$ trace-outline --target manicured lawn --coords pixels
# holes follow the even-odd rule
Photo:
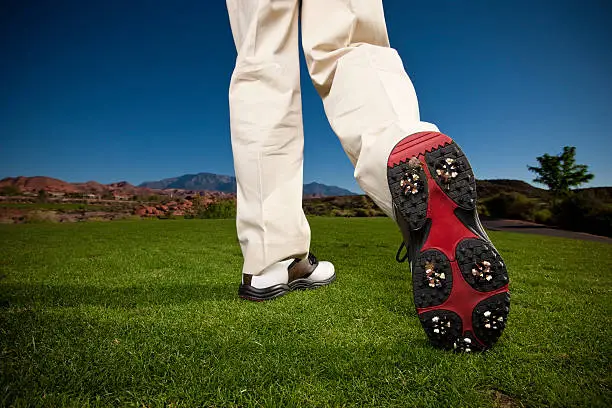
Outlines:
[[[0,405],[24,406],[252,406],[435,406],[612,406],[610,358],[612,354],[612,249],[611,245],[519,234],[494,233],[490,234],[510,269],[512,304],[508,326],[496,348],[484,354],[460,355],[433,349],[427,343],[413,308],[408,265],[393,260],[400,236],[390,219],[312,218],[313,250],[319,258],[335,262],[339,280],[328,288],[292,294],[268,303],[251,303],[237,299],[241,262],[233,220],[188,220],[96,222],[64,224],[0,225],[0,294]]]

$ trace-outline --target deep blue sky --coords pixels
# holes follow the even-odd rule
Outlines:
[[[93,180],[106,183],[124,180],[134,183],[199,172],[233,174],[228,115],[227,88],[236,55],[223,0],[183,0],[0,0],[0,177],[44,175],[74,182]],[[612,173],[607,162],[612,151],[612,3],[608,1],[547,0],[493,1],[446,0],[424,1],[383,0],[392,47],[397,49],[416,88],[423,120],[435,123],[460,143],[469,156],[479,178],[512,178],[530,181],[533,177],[526,168],[539,154],[560,152],[564,145],[577,145],[578,161],[587,164],[596,176],[591,186],[612,186]],[[360,191],[352,177],[352,167],[325,118],[322,106],[302,64],[302,77],[305,135],[305,182],[316,181]]]

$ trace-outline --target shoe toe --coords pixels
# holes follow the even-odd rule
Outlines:
[[[331,279],[335,274],[335,269],[334,265],[330,262],[326,261],[319,261],[318,265],[312,273],[308,278],[309,279],[315,281],[325,281]]]

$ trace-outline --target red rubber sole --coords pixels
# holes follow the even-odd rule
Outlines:
[[[448,136],[435,132],[423,132],[406,137],[395,146],[388,159],[388,179],[397,220],[407,244],[413,277],[413,292],[418,315],[431,343],[438,347],[463,351],[474,351],[487,349],[496,342],[504,328],[509,311],[508,277],[505,265],[480,224],[476,210],[476,188],[474,176],[467,159],[457,144]]]

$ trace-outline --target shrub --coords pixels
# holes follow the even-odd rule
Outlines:
[[[52,211],[34,210],[36,211],[31,211],[27,213],[24,217],[23,222],[28,223],[54,223],[60,221],[56,213]]]
[[[548,224],[552,221],[553,215],[553,213],[547,208],[543,208],[534,212],[534,218],[535,222],[543,224]]]
[[[604,203],[598,199],[594,199],[587,195],[572,193],[553,207],[553,220],[559,227],[571,230],[585,232],[612,237],[612,206]]]
[[[366,217],[370,216],[370,213],[368,209],[361,208],[357,208],[356,210],[355,208],[355,216],[358,217]]]
[[[487,207],[484,203],[480,202],[478,202],[477,207],[477,211],[480,216],[486,217],[490,216],[490,213]]]
[[[195,217],[200,218],[204,218],[208,219],[213,218],[236,218],[236,204],[234,200],[220,200],[220,201],[212,203],[204,207],[200,206],[196,210]]]
[[[43,203],[47,202],[48,198],[48,193],[44,190],[42,189],[38,191],[38,195],[37,198],[38,202]]]
[[[339,197],[328,197],[308,198],[303,201],[303,209],[306,215],[327,216],[360,217],[373,217],[386,215],[376,205],[371,199],[366,196],[341,196]]]
[[[0,189],[0,195],[7,196],[18,196],[22,194],[21,190],[18,187],[10,185],[6,185]]]
[[[130,221],[141,220],[142,218],[141,216],[133,214],[117,214],[111,219],[114,221]]]
[[[100,216],[92,216],[87,219],[87,221],[92,222],[101,222],[110,221],[110,219],[109,218],[105,218]]]
[[[170,210],[168,211],[166,211],[165,214],[158,216],[159,219],[167,219],[172,220],[176,219],[176,216],[174,215],[174,211]]]
[[[352,213],[346,210],[338,209],[332,209],[330,215],[336,217],[349,217],[353,215]]]
[[[529,198],[522,194],[514,192],[508,193],[503,192],[482,201],[481,205],[485,207],[489,215],[493,217],[499,218],[522,219],[520,220],[534,221],[535,217],[535,213],[540,205],[537,200]]]
[[[315,215],[319,216],[328,215],[330,212],[330,207],[323,203],[318,203],[305,208],[305,213],[309,215]]]

